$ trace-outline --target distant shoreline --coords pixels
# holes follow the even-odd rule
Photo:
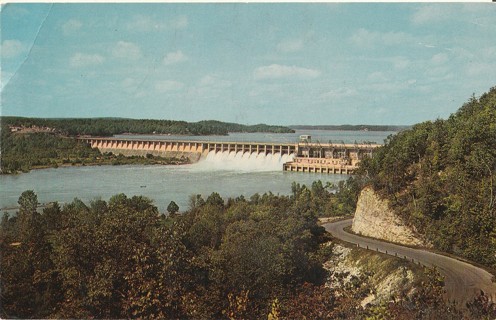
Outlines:
[[[323,130],[346,131],[388,131],[397,132],[409,129],[413,126],[399,125],[290,125],[289,128],[296,130]]]

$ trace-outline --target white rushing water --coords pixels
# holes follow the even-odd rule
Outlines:
[[[209,152],[205,159],[201,159],[199,162],[191,166],[191,170],[206,171],[229,171],[252,172],[259,172],[282,171],[283,164],[292,160],[295,154],[288,155],[288,154],[281,155],[280,153],[270,154],[251,152],[244,152],[224,151],[222,152]]]

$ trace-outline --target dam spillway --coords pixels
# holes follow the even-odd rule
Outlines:
[[[346,174],[351,174],[358,167],[358,163],[365,157],[371,157],[374,150],[381,145],[373,144],[363,144],[325,143],[313,142],[309,139],[303,139],[296,143],[234,142],[161,140],[153,140],[114,138],[103,138],[89,137],[78,139],[87,143],[93,148],[98,148],[102,153],[109,152],[126,156],[137,155],[144,156],[148,154],[165,157],[188,157],[192,162],[204,161],[211,163],[237,164],[232,168],[240,168],[240,161],[253,164],[245,167],[261,168],[265,164],[268,170],[273,170],[275,165],[285,171]]]

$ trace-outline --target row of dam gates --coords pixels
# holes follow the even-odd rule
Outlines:
[[[282,156],[287,155],[292,156],[292,160],[282,164],[282,170],[287,171],[344,174],[350,174],[357,169],[359,162],[366,157],[371,157],[378,144],[357,143],[353,144],[312,142],[310,136],[301,136],[297,143],[235,142],[195,141],[160,140],[146,140],[138,139],[82,137],[78,139],[87,143],[93,148],[98,148],[102,153],[109,152],[126,156],[137,155],[144,156],[148,154],[165,157],[187,157],[194,163],[206,157],[208,153],[252,153],[268,155],[269,154]]]

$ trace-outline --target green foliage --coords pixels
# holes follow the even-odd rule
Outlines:
[[[33,168],[42,168],[64,166],[82,165],[105,164],[121,165],[122,164],[170,164],[189,163],[188,159],[167,158],[157,157],[149,154],[144,157],[134,156],[126,157],[109,153],[101,154],[97,148],[93,149],[86,144],[73,138],[62,136],[59,134],[38,132],[25,134],[11,133],[7,126],[2,126],[1,130],[2,134],[1,155],[1,173],[16,173],[21,171],[26,172]]]
[[[85,144],[70,138],[61,137],[53,134],[46,133],[12,134],[7,126],[2,125],[1,132],[2,133],[1,140],[1,169],[2,173],[13,173],[21,171],[28,171],[32,168],[37,167],[52,167],[64,164],[76,164],[76,162],[91,161],[100,156],[100,152],[96,149],[92,149]]]
[[[179,210],[179,206],[173,201],[171,201],[168,206],[167,209],[168,213],[171,215],[172,215],[176,214]]]
[[[200,196],[194,196],[195,206],[188,212],[166,218],[160,215],[150,199],[139,196],[128,197],[119,193],[106,201],[96,200],[86,204],[77,199],[61,207],[56,203],[44,209],[42,215],[36,211],[37,197],[33,191],[25,191],[19,198],[20,210],[17,216],[2,218],[0,241],[3,256],[1,261],[2,317],[107,318],[206,318],[260,316],[265,315],[273,299],[287,290],[292,290],[305,281],[318,283],[325,276],[315,254],[319,249],[320,235],[316,220],[293,211],[292,200],[270,194],[263,194],[257,203],[251,203],[240,197],[229,201],[227,206],[218,193],[212,193],[205,202]],[[169,211],[177,211],[172,201]]]
[[[362,183],[359,177],[351,177],[344,181],[340,181],[337,186],[328,183],[324,186],[320,180],[313,182],[310,189],[304,185],[293,182],[291,187],[292,193],[291,197],[294,201],[294,210],[303,214],[310,213],[318,217],[326,217],[353,214],[356,208],[356,204]]]
[[[206,203],[208,205],[223,207],[224,205],[224,201],[220,195],[216,192],[214,192],[207,198]]]
[[[189,255],[181,241],[182,228],[176,224],[166,227],[149,199],[137,196],[129,198],[122,194],[114,196],[108,203],[101,200],[94,201],[88,206],[77,199],[61,208],[56,204],[43,210],[43,214],[22,209],[17,216],[3,220],[1,231],[2,258],[1,262],[2,296],[2,317],[41,318],[180,318],[186,315],[182,309],[180,300],[188,286],[185,280],[189,271]],[[20,203],[28,198],[33,199],[30,191],[22,193]]]
[[[34,192],[33,190],[27,190],[22,193],[18,200],[18,204],[20,205],[20,214],[26,213],[30,213],[35,212],[38,205],[38,201],[37,196]]]
[[[193,196],[191,200],[194,204],[191,210],[179,217],[188,228],[185,239],[186,246],[195,253],[196,266],[201,270],[203,289],[198,291],[200,300],[210,299],[217,306],[213,311],[205,306],[198,318],[218,318],[224,316],[231,318],[245,318],[247,314],[254,318],[266,317],[273,300],[286,292],[291,291],[304,282],[320,283],[324,278],[324,272],[316,255],[321,241],[322,228],[318,226],[316,217],[308,212],[304,214],[297,212],[292,199],[285,196],[276,196],[270,193],[255,196],[248,201],[242,197],[227,200],[227,205],[217,193],[212,193],[204,204],[196,205],[198,196]]]
[[[282,126],[272,126],[263,124],[251,125],[244,125],[210,120],[193,123],[189,123],[184,121],[162,120],[140,119],[106,118],[53,119],[10,117],[1,117],[2,127],[15,126],[46,128],[52,128],[61,133],[73,136],[80,135],[103,136],[112,136],[118,134],[130,133],[137,134],[167,134],[190,135],[226,135],[230,132],[262,132],[285,133],[294,132],[293,130]]]
[[[358,173],[386,197],[390,199],[393,206],[406,222],[412,225],[439,249],[457,254],[490,267],[496,268],[496,173],[496,86],[478,99],[474,97],[447,120],[438,120],[415,125],[411,130],[407,130],[388,138],[385,146],[376,151],[372,159],[367,159],[362,162]]]
[[[77,199],[61,207],[56,203],[44,209],[41,214],[36,211],[37,196],[33,191],[26,191],[18,198],[22,208],[16,216],[3,216],[0,228],[0,248],[3,256],[0,262],[1,318],[102,318],[191,319],[304,318],[358,318],[388,316],[407,319],[433,315],[441,319],[457,315],[442,303],[439,282],[423,283],[418,294],[375,308],[361,308],[359,302],[370,293],[369,281],[359,278],[332,290],[324,285],[326,273],[322,266],[323,256],[328,256],[330,245],[321,245],[327,240],[311,208],[304,212],[298,212],[300,207],[308,207],[300,201],[312,193],[305,186],[295,186],[295,195],[288,197],[269,193],[252,197],[257,201],[249,201],[240,197],[220,203],[221,197],[213,193],[209,202],[194,195],[195,206],[181,215],[166,217],[160,215],[150,199],[139,196],[114,195],[109,201],[95,200],[87,204]],[[484,296],[469,305],[475,315],[494,315],[494,306]],[[325,195],[324,188],[318,181],[312,188],[315,194]]]

